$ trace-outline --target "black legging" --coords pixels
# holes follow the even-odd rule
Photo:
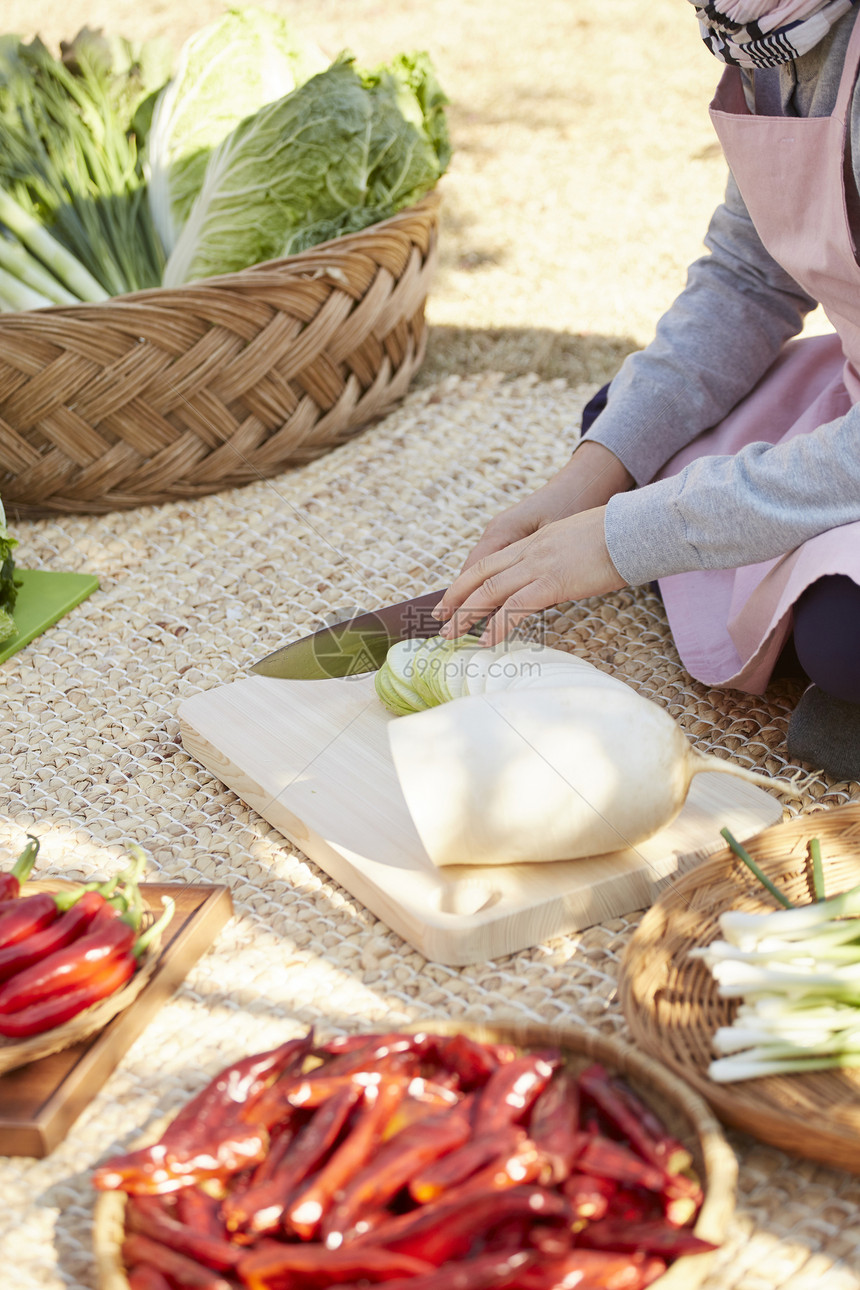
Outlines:
[[[825,575],[809,586],[794,605],[793,641],[798,663],[808,678],[829,694],[849,702],[860,704],[860,586],[846,575]],[[582,415],[582,435],[586,434],[606,405],[609,386],[605,385],[587,402]]]

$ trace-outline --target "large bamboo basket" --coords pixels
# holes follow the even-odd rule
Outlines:
[[[0,315],[0,493],[10,520],[72,512],[93,514],[199,496],[262,478],[311,460],[344,441],[402,396],[423,358],[426,341],[424,307],[436,259],[439,197],[432,191],[418,204],[381,223],[296,255],[178,288],[141,291],[99,303]]]
[[[695,1234],[718,1245],[726,1239],[734,1211],[737,1168],[735,1157],[709,1109],[695,1092],[655,1060],[616,1039],[574,1026],[495,1024],[478,1025],[435,1018],[405,1028],[448,1034],[463,1032],[480,1041],[512,1043],[524,1049],[562,1048],[568,1068],[577,1074],[594,1061],[625,1077],[645,1102],[660,1116],[667,1128],[689,1148],[704,1189],[704,1201],[694,1228]],[[129,1282],[121,1251],[124,1234],[126,1195],[121,1191],[99,1193],[95,1206],[93,1238],[98,1290],[129,1290]],[[704,1281],[717,1257],[716,1251],[678,1258],[653,1284],[654,1290],[694,1290]],[[143,1146],[158,1140],[169,1122],[169,1118],[161,1121],[134,1146]]]

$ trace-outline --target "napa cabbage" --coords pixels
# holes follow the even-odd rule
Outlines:
[[[402,54],[380,69],[362,73],[347,53],[289,93],[242,120],[210,155],[201,188],[165,265],[164,286],[174,286],[302,251],[313,245],[371,225],[415,202],[438,182],[450,159],[444,96],[427,53]]]
[[[230,8],[223,17],[194,34],[182,47],[176,71],[155,102],[147,144],[148,199],[153,219],[166,253],[171,251],[200,189],[211,152],[239,122],[265,104],[281,98],[312,75],[324,69],[330,62],[314,42],[299,33],[286,19],[270,11],[248,6]]]

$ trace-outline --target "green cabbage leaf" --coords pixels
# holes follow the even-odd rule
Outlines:
[[[16,628],[12,615],[17,597],[18,585],[15,578],[15,567],[12,550],[18,545],[16,539],[10,537],[7,531],[4,508],[0,500],[0,642],[15,634]]]
[[[176,71],[155,102],[148,135],[146,168],[150,210],[166,253],[170,253],[200,189],[211,151],[243,120],[265,104],[283,97],[312,75],[324,69],[329,61],[315,43],[300,35],[286,19],[270,11],[248,6],[230,8],[223,17],[197,32],[182,46]]]
[[[211,154],[199,194],[165,266],[164,286],[174,286],[299,252],[315,244],[367,227],[416,202],[439,181],[450,160],[444,96],[427,53],[403,54],[375,72],[360,72],[347,54],[288,94],[243,120]]]

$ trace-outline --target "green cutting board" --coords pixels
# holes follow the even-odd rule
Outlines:
[[[28,644],[96,590],[99,585],[97,577],[89,574],[59,571],[21,569],[16,567],[15,576],[20,583],[13,615],[17,629],[16,634],[0,642],[0,664]]]

